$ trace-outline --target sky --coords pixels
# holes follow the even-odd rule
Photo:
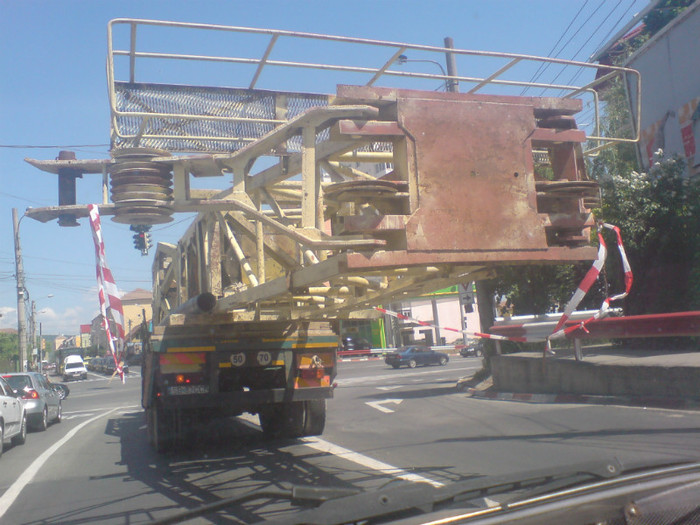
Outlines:
[[[93,240],[86,218],[78,228],[60,228],[55,221],[44,224],[22,215],[28,207],[57,206],[57,177],[31,167],[24,158],[54,160],[60,150],[71,150],[84,160],[109,158],[110,129],[105,68],[108,21],[115,18],[137,18],[289,30],[441,46],[446,36],[452,37],[456,48],[527,54],[585,61],[647,4],[649,0],[380,0],[326,1],[150,0],[0,0],[0,315],[0,328],[17,328],[17,291],[12,209],[17,209],[26,288],[36,308],[43,335],[75,334],[98,314]],[[134,249],[129,226],[103,219],[107,261],[122,292],[138,288],[151,289],[151,256],[143,256]],[[274,89],[307,90],[332,94],[334,86],[302,70],[272,74],[265,80],[276,84]],[[153,227],[153,241],[176,243],[189,224],[192,216],[177,215],[171,223]],[[101,201],[99,176],[87,175],[77,181],[77,201],[84,204]],[[190,41],[179,37],[162,42],[182,52],[218,43],[198,35]],[[436,64],[415,62],[402,66],[418,72],[438,73]],[[375,58],[361,52],[343,59],[361,65]],[[226,79],[226,85],[245,88],[250,80],[248,76],[236,85],[237,78]],[[554,68],[541,74],[540,81],[552,81],[557,74]],[[469,75],[468,67],[458,63],[459,74]],[[169,65],[172,77],[184,73]],[[282,55],[295,49],[280,49]]]

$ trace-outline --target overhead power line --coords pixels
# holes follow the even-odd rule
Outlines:
[[[564,30],[557,41],[547,55],[547,57],[551,57],[559,44],[572,26],[587,4],[589,0],[585,0],[585,1],[581,7],[571,20],[567,27]],[[535,72],[529,82],[535,82],[549,65],[549,63],[540,63],[539,67]],[[521,95],[523,95],[530,89],[529,85],[522,90]],[[562,48],[561,52],[565,48]]]
[[[606,17],[604,17],[602,22],[597,26],[595,30],[591,32],[589,37],[586,40],[572,56],[569,60],[575,60],[578,55],[585,46],[590,42],[593,37],[600,29],[605,23],[608,17],[615,11],[622,1],[623,0],[618,0],[618,1]],[[559,78],[566,68],[564,66],[550,82],[553,83]],[[605,0],[603,1],[594,12],[595,13],[605,4]],[[543,89],[542,94],[545,93]]]
[[[67,145],[28,145],[6,144],[0,144],[0,148],[17,149],[50,149],[73,148],[85,148],[110,147],[110,144],[89,144]]]

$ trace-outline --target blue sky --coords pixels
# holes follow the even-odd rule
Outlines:
[[[26,208],[57,205],[57,178],[29,166],[23,158],[54,159],[61,149],[72,149],[81,158],[108,158],[109,116],[105,70],[108,20],[123,17],[282,29],[441,46],[445,36],[451,36],[458,48],[499,51],[585,60],[611,35],[647,5],[647,0],[538,0],[423,1],[399,0],[309,1],[203,1],[1,0],[0,9],[0,225],[0,328],[17,328],[15,268],[11,209],[17,207],[20,217]],[[44,224],[25,217],[20,226],[27,289],[36,304],[44,334],[76,334],[80,324],[88,324],[98,311],[92,238],[85,219],[79,228],[59,228],[55,222]],[[133,249],[130,227],[104,219],[107,257],[121,291],[151,287],[151,260]],[[155,241],[176,242],[189,223],[189,217],[178,215],[171,224],[153,227]],[[302,71],[267,79],[278,83],[276,89],[300,89],[313,79]],[[78,203],[99,202],[99,184],[88,175],[78,182]],[[414,71],[437,73],[434,64],[406,64]],[[184,53],[195,42],[171,41]],[[333,92],[332,86],[318,85],[320,92]],[[361,63],[369,57],[346,57]],[[544,73],[543,80],[556,74],[552,71]],[[470,74],[458,67],[460,74]],[[227,84],[237,86],[232,78]]]

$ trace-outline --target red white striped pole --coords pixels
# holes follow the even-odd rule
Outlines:
[[[103,320],[103,326],[114,361],[122,382],[125,380],[122,368],[120,364],[120,358],[123,354],[124,338],[125,334],[124,327],[124,318],[122,306],[117,286],[113,276],[107,265],[98,205],[88,204],[89,217],[95,246],[96,264],[96,272],[100,310]],[[116,335],[112,333],[108,315],[111,315],[117,331]]]

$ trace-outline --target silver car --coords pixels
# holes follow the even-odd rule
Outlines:
[[[10,439],[13,445],[23,445],[26,439],[27,424],[25,408],[20,395],[15,393],[11,387],[4,379],[0,378],[0,456],[2,455],[4,443],[6,439]]]
[[[4,378],[14,391],[20,393],[23,400],[29,426],[34,430],[43,431],[48,427],[49,422],[60,423],[62,416],[62,406],[60,397],[44,376],[36,372],[17,373],[3,374]]]

